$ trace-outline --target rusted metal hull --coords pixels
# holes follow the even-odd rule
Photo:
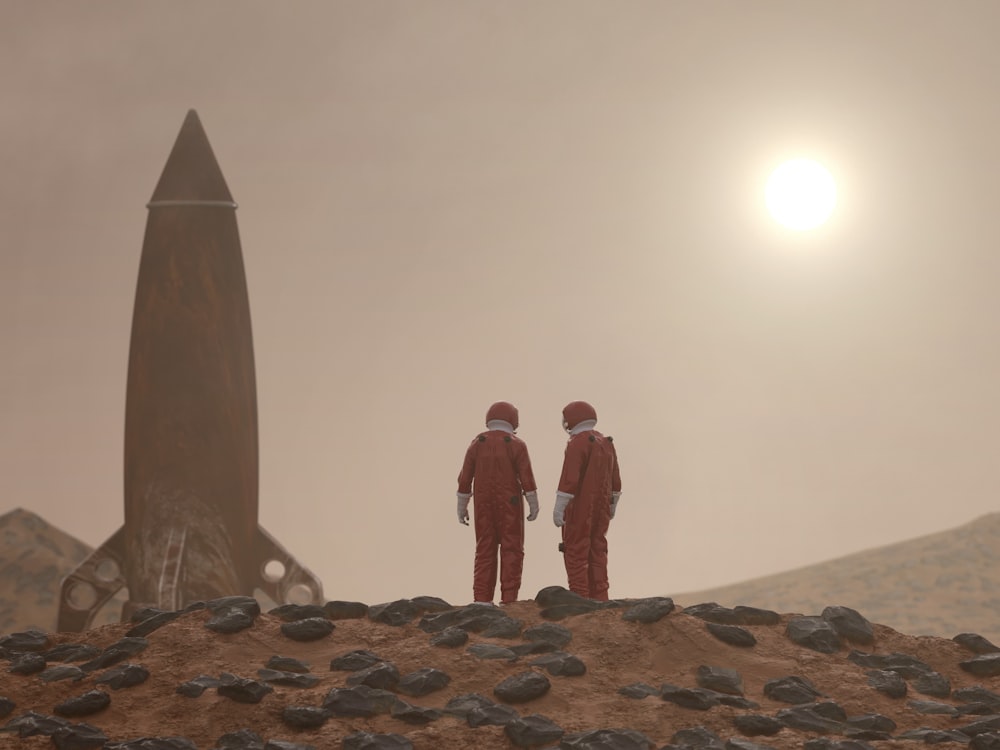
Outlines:
[[[257,588],[276,601],[317,601],[322,597],[319,581],[258,527],[258,446],[255,372],[249,302],[234,203],[196,113],[192,109],[185,120],[151,200],[140,263],[133,316],[127,383],[124,458],[124,525],[112,548],[95,551],[95,559],[119,558],[120,575],[114,581],[101,581],[99,597],[116,583],[129,587],[129,602],[123,617],[139,606],[175,610],[195,601],[233,594],[252,595]],[[95,582],[79,576],[96,566],[86,563],[64,580],[59,629],[81,629],[80,598],[69,595],[72,587]]]

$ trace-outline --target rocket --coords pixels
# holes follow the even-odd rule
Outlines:
[[[230,595],[254,595],[258,589],[276,603],[322,603],[322,584],[258,524],[258,444],[255,369],[248,293],[233,199],[196,112],[189,110],[149,203],[134,303],[127,378],[124,453],[124,525],[63,580],[58,619],[59,631],[80,631],[89,627],[97,611],[125,585],[129,595],[121,620],[145,606],[173,612],[192,603]]]

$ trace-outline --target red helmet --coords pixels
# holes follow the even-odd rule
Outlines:
[[[563,419],[563,425],[566,430],[571,430],[580,423],[587,420],[597,420],[595,408],[588,403],[583,401],[575,401],[566,405],[562,411]]]
[[[518,411],[514,405],[508,402],[502,401],[494,403],[490,406],[486,414],[486,424],[493,420],[502,420],[508,422],[515,431],[518,427]]]

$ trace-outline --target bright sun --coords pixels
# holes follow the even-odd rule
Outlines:
[[[831,215],[836,202],[836,186],[830,173],[820,163],[807,159],[798,159],[782,163],[771,175],[767,183],[765,194],[767,206],[775,219],[787,228],[798,231],[813,229],[824,223]]]

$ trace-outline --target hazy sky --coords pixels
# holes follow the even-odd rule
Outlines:
[[[24,506],[93,546],[112,534],[123,519],[122,470],[126,371],[135,285],[149,199],[188,108],[197,110],[236,202],[253,319],[259,409],[261,523],[324,582],[326,598],[378,602],[430,593],[460,604],[470,600],[474,532],[456,521],[454,493],[463,454],[494,400],[514,401],[540,486],[543,514],[527,528],[523,598],[566,580],[551,514],[565,441],[559,411],[568,400],[589,399],[618,447],[625,490],[609,535],[611,596],[669,595],[768,574],[959,525],[996,509],[1000,478],[1000,294],[1000,112],[997,2],[764,2],[582,0],[337,2],[0,0],[0,352],[0,512]],[[839,207],[826,228],[802,235],[782,230],[765,213],[762,187],[769,171],[787,156],[824,160],[839,183]]]

